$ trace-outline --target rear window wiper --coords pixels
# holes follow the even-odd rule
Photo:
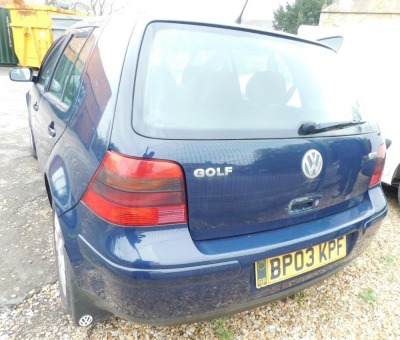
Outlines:
[[[342,122],[335,122],[318,124],[314,122],[306,122],[301,125],[298,131],[299,135],[304,135],[315,134],[329,131],[342,129],[353,126],[361,125],[367,122],[365,121],[344,121]]]

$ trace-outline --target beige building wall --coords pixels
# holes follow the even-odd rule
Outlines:
[[[320,26],[339,27],[344,27],[352,25],[365,24],[373,24],[384,21],[387,22],[391,21],[395,22],[396,21],[400,22],[400,1],[396,0],[338,0],[322,9],[320,17]]]

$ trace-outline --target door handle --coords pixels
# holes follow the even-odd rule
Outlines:
[[[54,124],[54,120],[53,123],[52,121],[48,127],[48,133],[50,138],[54,137],[56,136],[56,132]]]
[[[35,102],[33,105],[33,109],[36,111],[38,111],[39,107],[38,102]]]

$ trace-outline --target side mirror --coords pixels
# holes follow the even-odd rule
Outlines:
[[[17,68],[12,68],[9,73],[9,76],[12,81],[23,82],[29,82],[33,81],[33,72],[31,68],[15,67]]]

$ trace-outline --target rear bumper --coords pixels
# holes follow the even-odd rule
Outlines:
[[[66,246],[77,281],[88,301],[99,308],[138,322],[153,324],[166,324],[185,323],[215,318],[253,308],[284,297],[304,289],[336,272],[362,253],[371,241],[387,211],[386,200],[379,185],[369,191],[369,197],[362,203],[344,212],[309,223],[250,235],[194,243],[186,227],[173,227],[162,230],[135,230],[112,227],[99,220],[94,228],[88,209],[82,204],[77,205],[74,218],[63,215],[60,219],[66,241]],[[259,289],[255,288],[254,262],[259,260],[309,247],[344,235],[348,237],[348,254],[345,258],[289,280]]]

